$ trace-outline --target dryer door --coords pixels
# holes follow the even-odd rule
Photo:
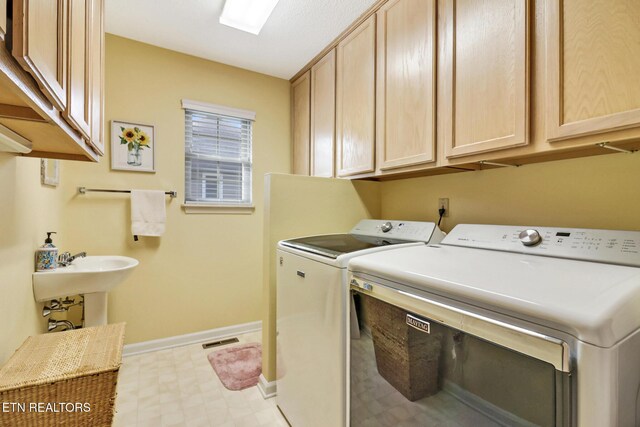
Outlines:
[[[571,426],[571,388],[568,346],[562,341],[421,297],[354,277],[350,284],[356,296],[360,323],[363,330],[360,338],[350,340],[350,426],[374,425],[372,421],[395,422],[403,425],[518,426]]]

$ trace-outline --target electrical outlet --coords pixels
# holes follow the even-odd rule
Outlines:
[[[450,212],[449,207],[449,198],[439,198],[438,201],[438,210],[444,207],[445,210],[444,217],[448,217]]]

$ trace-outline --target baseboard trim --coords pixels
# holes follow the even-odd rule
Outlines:
[[[277,388],[276,381],[268,382],[265,377],[261,373],[257,386],[258,390],[260,391],[264,399],[267,399],[276,396],[277,392]]]
[[[222,339],[237,335],[261,330],[262,325],[261,321],[247,323],[197,332],[176,336],[153,340],[124,345],[123,356],[125,357],[166,349],[215,340]]]

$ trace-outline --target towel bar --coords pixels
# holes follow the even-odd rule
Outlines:
[[[131,190],[123,190],[101,189],[92,189],[84,187],[78,187],[78,193],[81,194],[85,194],[88,192],[97,192],[118,193],[131,193]],[[172,198],[176,198],[177,196],[177,192],[175,191],[165,191],[165,194],[170,196]]]

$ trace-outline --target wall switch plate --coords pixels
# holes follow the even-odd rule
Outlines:
[[[439,210],[439,209],[444,207],[445,210],[444,217],[448,217],[450,212],[449,209],[449,198],[439,198],[438,201],[438,212]]]

